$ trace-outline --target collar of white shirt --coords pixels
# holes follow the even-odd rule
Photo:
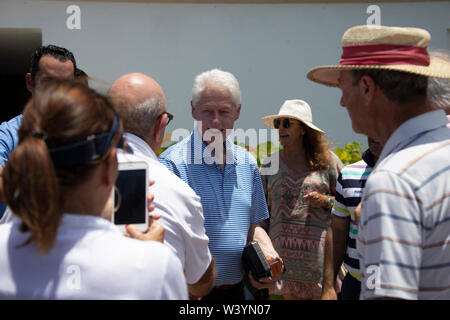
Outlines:
[[[137,136],[131,133],[126,132],[124,135],[127,140],[127,142],[131,147],[133,151],[133,153],[139,153],[149,158],[157,161],[157,157],[153,150],[151,148],[144,140]]]
[[[98,216],[77,214],[72,214],[66,213],[62,215],[62,220],[59,228],[66,228],[96,229],[110,229],[116,231],[118,230],[111,222],[102,217]]]

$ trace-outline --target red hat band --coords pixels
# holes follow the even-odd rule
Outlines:
[[[341,57],[339,65],[408,65],[429,66],[430,62],[430,58],[426,49],[421,47],[400,45],[376,44],[366,44],[362,45],[357,45],[343,46],[343,53]]]

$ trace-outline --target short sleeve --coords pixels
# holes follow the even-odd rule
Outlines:
[[[266,175],[262,175],[261,178],[263,189],[266,200],[266,202],[268,209],[269,215],[271,211],[270,201],[268,195],[268,176]]]
[[[18,143],[18,130],[20,126],[22,115],[20,115],[6,122],[3,122],[0,126],[0,166],[4,167],[12,150],[17,147]]]
[[[332,215],[336,216],[340,218],[348,218],[351,216],[347,205],[345,196],[344,195],[345,193],[343,188],[342,173],[339,173],[339,174],[336,185],[336,191],[334,204],[332,210]]]
[[[255,164],[253,171],[253,190],[252,199],[251,214],[251,218],[250,223],[255,224],[259,222],[269,218],[269,216],[266,199],[260,174],[256,165]]]
[[[193,284],[199,281],[211,263],[212,257],[208,246],[209,240],[205,230],[203,212],[200,200],[191,199],[189,207],[191,214],[187,219],[186,224],[191,228],[187,228],[186,232],[188,232],[185,242],[186,253],[185,256],[185,273],[188,284]]]

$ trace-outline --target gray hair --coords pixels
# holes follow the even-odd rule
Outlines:
[[[147,137],[153,129],[158,118],[162,113],[166,111],[166,104],[163,97],[159,96],[152,97],[137,105],[131,107],[125,108],[119,108],[119,113],[123,121],[125,131],[135,134],[140,137]]]
[[[239,84],[235,76],[229,72],[227,72],[217,69],[211,69],[213,70],[206,71],[200,74],[195,78],[194,83],[192,90],[192,102],[195,107],[200,98],[202,93],[208,86],[216,88],[225,88],[229,90],[232,96],[233,102],[237,108],[241,103],[241,95],[240,91]]]
[[[356,70],[352,70],[353,81],[353,85],[356,86],[364,75],[369,75],[380,88],[384,95],[390,100],[402,104],[420,97],[426,98],[427,90],[428,77],[407,72],[379,69],[358,69]]]
[[[448,115],[450,112],[450,79],[429,77],[427,95],[433,109],[444,109]],[[450,63],[450,54],[448,50],[439,49],[430,52],[430,56],[433,58],[438,58],[447,62]]]

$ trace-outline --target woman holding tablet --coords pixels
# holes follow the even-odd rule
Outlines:
[[[107,99],[84,85],[72,82],[60,82],[47,85],[35,93],[25,109],[21,127],[18,132],[20,144],[12,153],[3,171],[3,197],[15,215],[12,221],[0,226],[0,299],[187,299],[187,288],[180,262],[169,249],[160,243],[152,241],[141,241],[124,236],[110,221],[102,217],[111,195],[118,172],[116,153],[122,142],[121,122]]]

